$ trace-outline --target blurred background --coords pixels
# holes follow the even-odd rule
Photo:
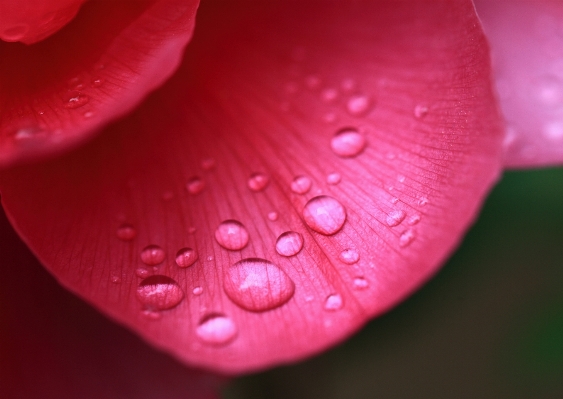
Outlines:
[[[285,398],[361,399],[371,398],[563,398],[563,168],[545,170],[508,172],[487,200],[481,214],[459,248],[437,276],[407,301],[389,313],[367,324],[363,330],[337,348],[304,362],[233,380],[223,392],[224,399]]]

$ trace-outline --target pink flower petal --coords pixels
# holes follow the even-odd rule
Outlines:
[[[72,22],[56,34],[41,42],[31,46],[15,43],[0,42],[0,166],[5,166],[62,152],[78,145],[91,137],[101,126],[131,110],[151,91],[162,84],[177,68],[185,46],[191,37],[198,0],[106,1],[89,1]]]
[[[350,335],[372,317],[391,309],[429,278],[458,243],[500,170],[502,132],[488,78],[490,74],[487,46],[470,2],[396,2],[313,3],[253,2],[243,3],[208,3],[198,16],[198,28],[179,72],[132,115],[111,127],[90,145],[60,159],[1,173],[0,180],[4,205],[13,224],[31,248],[64,285],[155,344],[190,364],[236,373],[297,360],[325,349]],[[298,232],[299,242],[276,242],[286,232]],[[256,174],[263,174],[268,184],[253,190]],[[328,179],[337,172],[340,179]]]
[[[510,1],[478,0],[476,6],[491,44],[497,88],[501,107],[507,122],[505,144],[505,165],[510,168],[517,168],[563,164],[563,3],[559,1]]]

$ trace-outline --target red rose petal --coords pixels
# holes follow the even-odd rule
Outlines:
[[[187,363],[237,373],[301,359],[346,338],[370,318],[393,307],[429,278],[458,243],[500,170],[502,131],[489,81],[490,70],[486,43],[470,2],[354,2],[305,4],[272,1],[207,5],[198,16],[198,29],[180,71],[128,118],[111,127],[91,144],[59,160],[0,173],[0,186],[8,216],[38,257],[67,287]],[[304,242],[292,250],[277,252],[277,238],[290,230],[299,234]],[[145,262],[141,253],[148,246],[157,246],[165,252],[163,263]],[[159,303],[137,296],[138,288],[153,274],[150,291],[159,293]],[[196,262],[186,267],[176,264],[177,253],[186,247],[195,251]],[[269,182],[258,190],[252,188],[257,173]],[[185,298],[177,302],[180,286]]]
[[[82,143],[93,135],[99,127],[131,110],[151,91],[162,84],[178,66],[185,46],[191,37],[198,0],[99,1],[87,2],[73,21],[58,33],[30,47],[19,43],[0,43],[0,167],[61,152]]]
[[[510,168],[517,168],[563,164],[563,3],[559,1],[507,1],[481,0],[476,2],[476,6],[491,44],[493,57],[496,83],[501,107],[507,121],[505,145],[505,165]]]

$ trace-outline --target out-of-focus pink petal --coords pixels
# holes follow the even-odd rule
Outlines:
[[[116,1],[94,0],[85,4],[75,19],[58,33],[39,43],[29,46],[19,43],[0,42],[0,167],[65,151],[89,139],[101,126],[131,110],[151,91],[162,84],[178,67],[184,48],[192,34],[198,0],[168,0]]]
[[[0,40],[11,42],[21,42],[27,44],[32,44],[44,39],[58,31],[74,18],[80,7],[87,0],[3,0],[0,4]]]
[[[328,2],[249,2],[208,3],[198,16],[198,29],[180,71],[128,118],[114,125],[88,146],[58,160],[11,170],[0,175],[4,205],[12,222],[36,254],[65,286],[187,363],[235,373],[300,359],[345,339],[370,318],[392,308],[430,277],[459,241],[500,170],[502,130],[489,83],[490,70],[487,47],[471,2]]]
[[[563,3],[559,1],[512,1],[478,0],[476,4],[478,13],[481,18],[492,48],[494,71],[500,104],[506,119],[505,158],[505,166],[511,168],[531,167],[563,164]]]
[[[208,399],[217,398],[217,391],[223,379],[200,371],[187,369],[165,355],[150,348],[130,333],[115,325],[59,286],[41,267],[37,261],[12,230],[2,212],[0,216],[0,251],[2,255],[3,275],[0,285],[0,390],[2,399],[126,399],[133,398]]]

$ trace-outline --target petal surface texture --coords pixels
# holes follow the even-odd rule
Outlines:
[[[506,118],[505,163],[507,167],[516,168],[563,164],[563,3],[559,1],[508,1],[478,0],[476,4],[478,13],[481,18],[488,38],[491,44],[495,78],[502,111]]]
[[[189,363],[236,374],[297,360],[334,345],[361,327],[368,319],[393,307],[429,278],[458,243],[500,170],[502,131],[488,77],[490,73],[487,47],[471,2],[386,2],[298,3],[298,2],[207,3],[198,14],[198,27],[179,72],[127,119],[119,122],[86,147],[57,160],[4,172],[0,177],[4,205],[14,226],[41,260],[63,284],[155,344]]]
[[[28,160],[34,160],[75,147],[91,137],[105,124],[131,110],[151,91],[160,86],[178,68],[185,46],[192,36],[198,0],[103,1],[95,0],[86,3],[70,24],[47,39],[29,46],[21,43],[0,42],[0,168]]]
[[[8,223],[4,213],[0,211],[0,250],[5,268],[0,291],[0,381],[3,399],[100,399],[158,398],[181,399],[209,399],[218,398],[217,391],[224,379],[196,370],[188,369],[167,356],[147,346],[136,336],[111,322],[79,299],[64,290],[46,272],[17,236]]]

